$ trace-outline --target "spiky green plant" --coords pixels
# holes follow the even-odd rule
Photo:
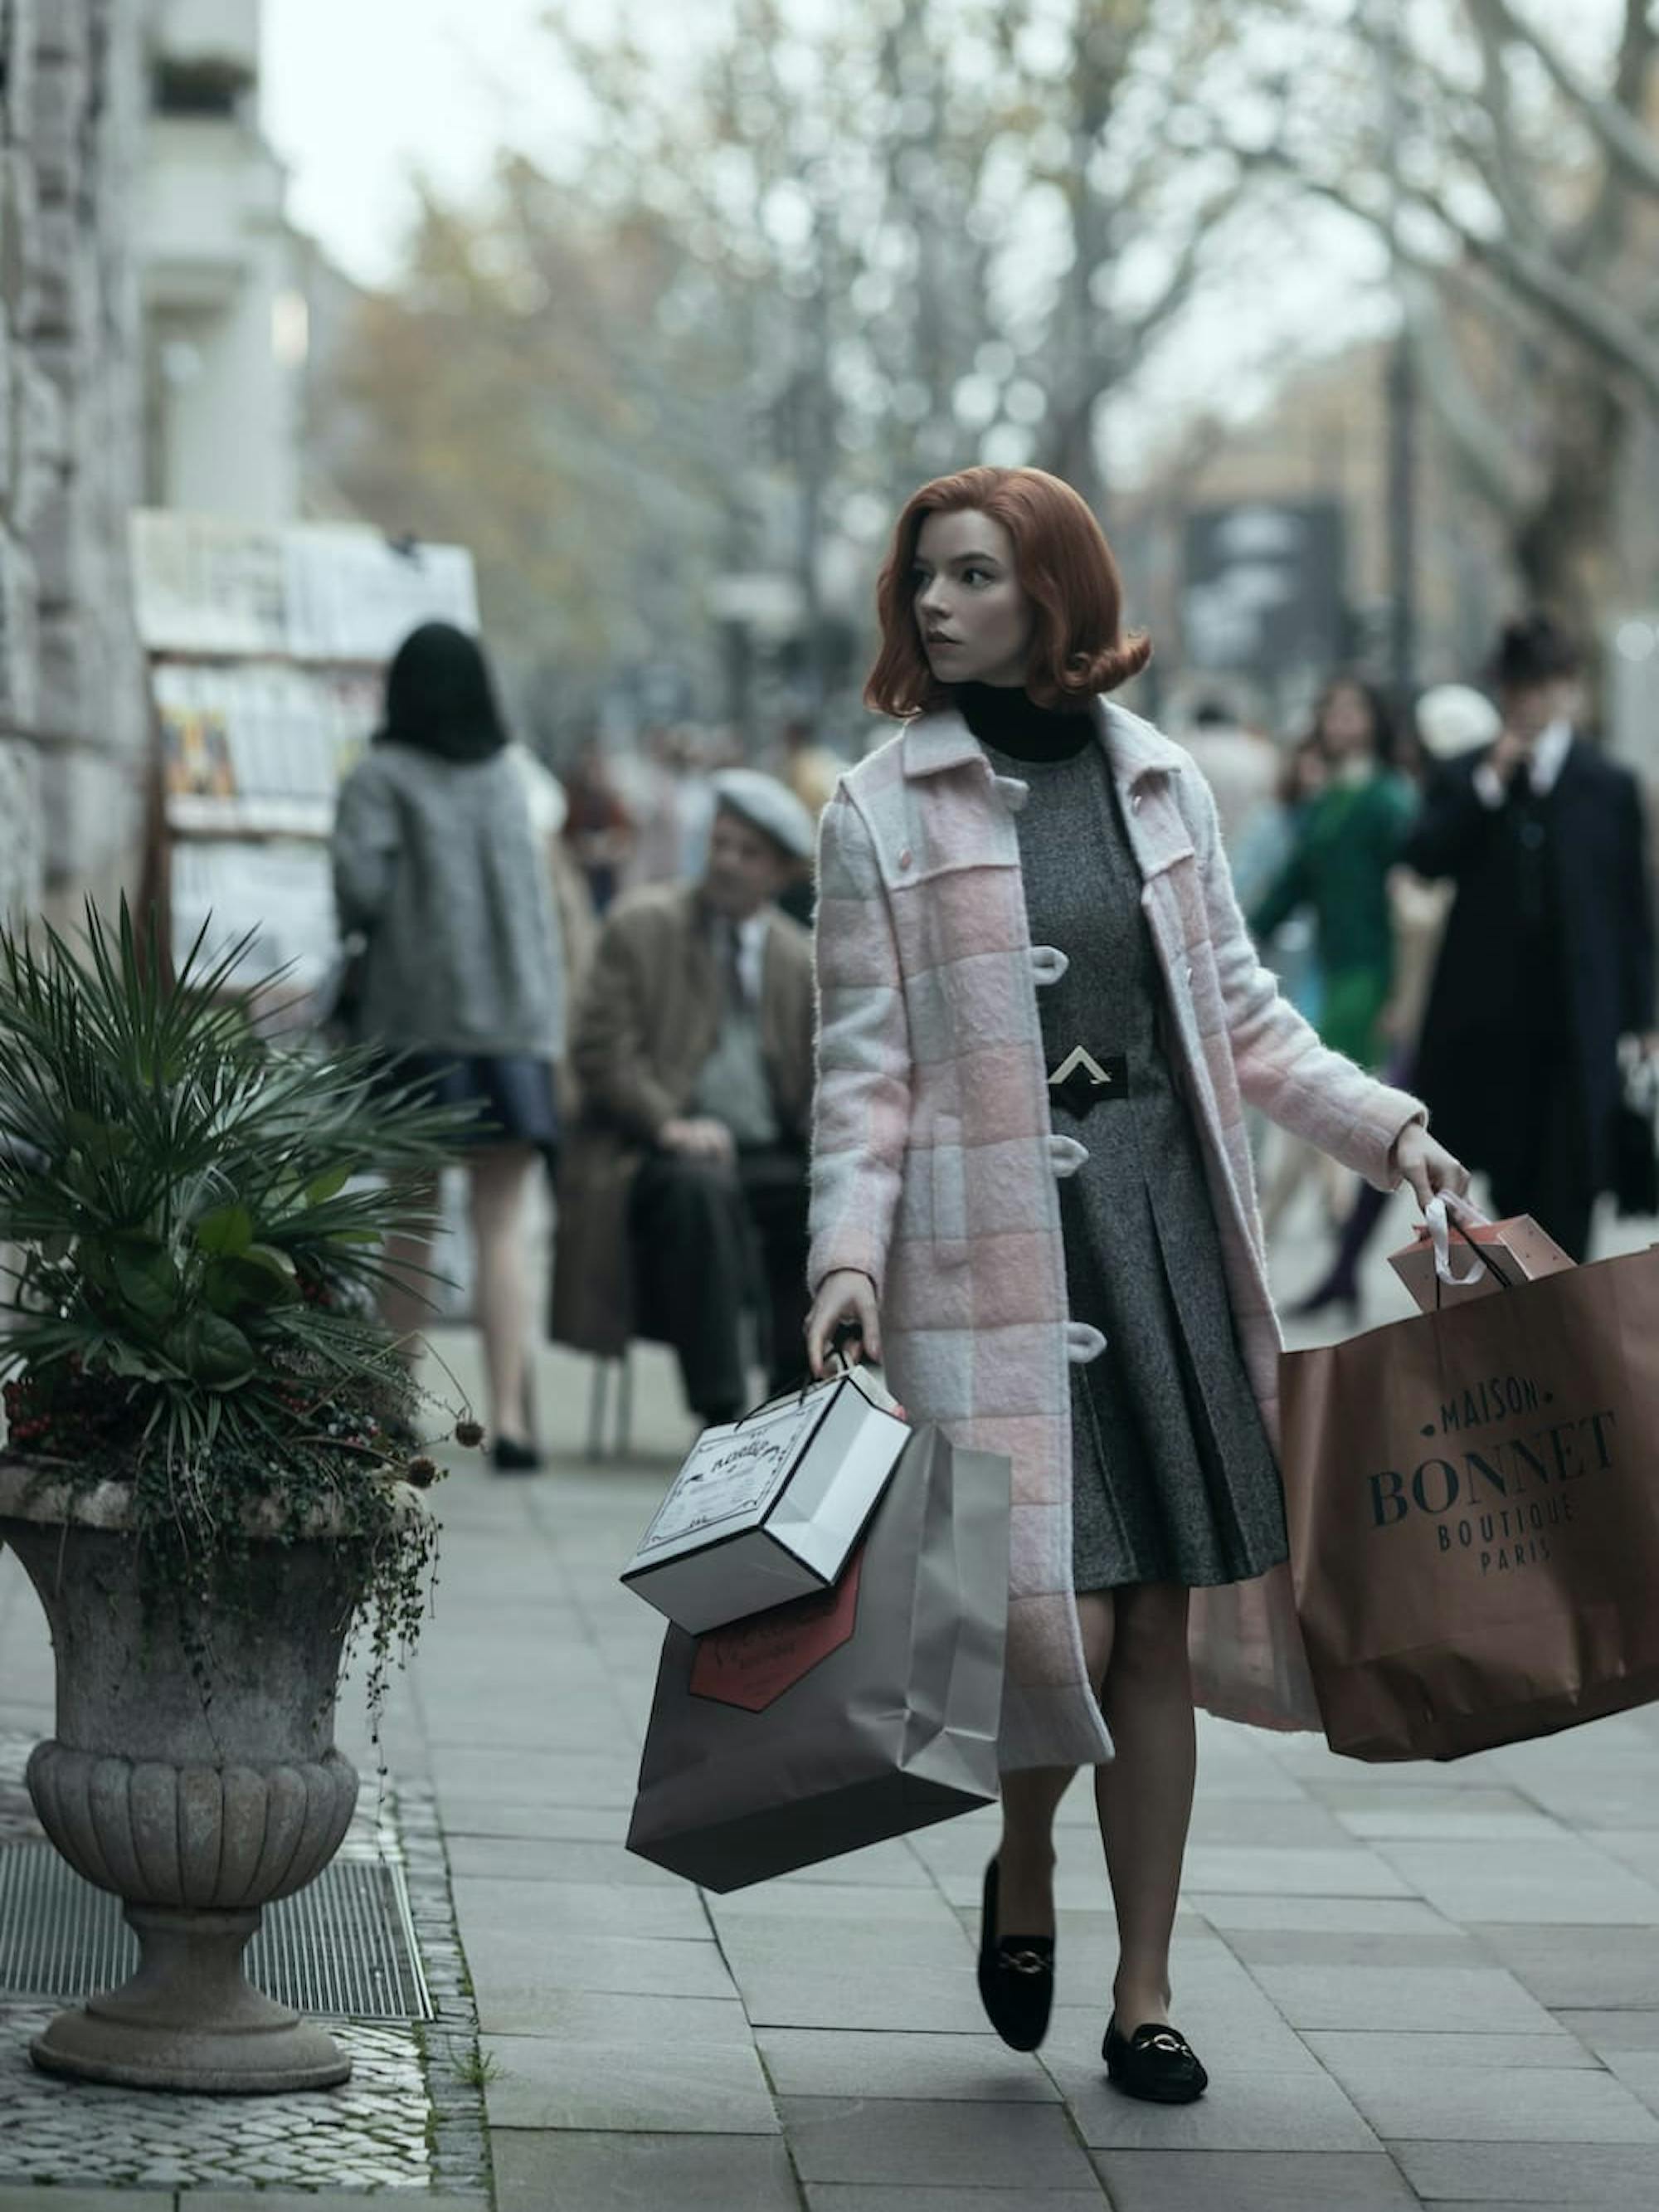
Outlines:
[[[319,1056],[282,1048],[263,1034],[257,1007],[267,982],[239,982],[246,944],[210,958],[201,939],[170,979],[153,926],[141,935],[125,902],[112,927],[88,908],[83,941],[0,928],[0,1243],[10,1247],[0,1352],[14,1448],[61,1480],[129,1482],[143,1572],[206,1662],[215,1613],[236,1600],[254,1526],[292,1537],[326,1522],[362,1550],[380,1688],[389,1653],[418,1623],[433,1540],[429,1522],[399,1504],[416,1404],[401,1354],[373,1308],[386,1233],[426,1218],[434,1171],[459,1133],[459,1117],[373,1083],[374,1058],[362,1048]]]

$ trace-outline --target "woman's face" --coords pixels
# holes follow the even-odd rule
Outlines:
[[[1012,539],[1005,527],[978,510],[929,514],[919,534],[913,577],[913,604],[919,635],[933,674],[944,685],[975,682],[1016,687],[1024,682],[1036,613],[1018,582]]]
[[[1370,703],[1363,691],[1352,684],[1336,685],[1328,696],[1321,718],[1321,732],[1328,757],[1334,760],[1345,760],[1374,750],[1375,723]]]

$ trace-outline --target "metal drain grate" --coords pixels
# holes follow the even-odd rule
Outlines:
[[[402,1869],[385,1859],[343,1857],[332,1863],[307,1890],[268,1907],[246,1956],[249,1979],[272,1999],[305,2011],[366,2021],[431,2020],[435,2014],[420,1963]],[[137,1966],[138,1945],[124,1921],[119,1900],[86,1883],[44,1842],[30,1839],[0,1843],[0,1992],[72,2000],[84,1998],[124,1982]]]

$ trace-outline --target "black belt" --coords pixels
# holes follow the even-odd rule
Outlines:
[[[1097,1104],[1128,1097],[1130,1089],[1127,1056],[1115,1054],[1097,1058],[1080,1044],[1066,1055],[1047,1077],[1052,1098],[1061,1103],[1074,1118],[1083,1118]]]

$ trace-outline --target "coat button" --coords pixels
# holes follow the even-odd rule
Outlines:
[[[901,850],[898,858],[898,865],[901,869],[908,869],[913,864],[913,853],[908,847]]]
[[[1131,801],[1132,811],[1139,811],[1142,802],[1142,795],[1139,791],[1132,793]]]

